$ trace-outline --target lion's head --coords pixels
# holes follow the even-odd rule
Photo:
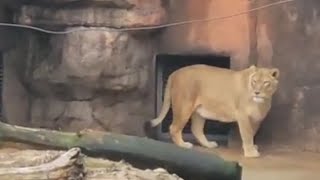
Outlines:
[[[250,69],[249,82],[248,84],[250,93],[254,102],[261,103],[265,102],[266,100],[270,100],[277,89],[278,87],[278,81],[280,73],[278,68],[259,68],[253,65],[248,69]]]

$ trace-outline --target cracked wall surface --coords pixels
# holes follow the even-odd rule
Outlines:
[[[4,112],[5,118],[9,123],[36,127],[41,127],[66,131],[77,131],[90,128],[135,135],[144,135],[143,122],[152,118],[153,107],[151,99],[153,94],[149,89],[151,82],[150,82],[152,59],[155,49],[154,33],[133,31],[127,32],[117,31],[117,28],[128,28],[132,27],[157,25],[166,21],[166,13],[161,0],[119,0],[112,3],[108,1],[89,1],[85,4],[76,2],[62,1],[53,2],[44,1],[26,2],[18,7],[13,20],[20,24],[42,27],[47,29],[70,30],[82,27],[86,30],[60,35],[42,33],[30,30],[20,30],[20,39],[16,42],[16,47],[4,52],[5,74],[3,95],[4,99]]]

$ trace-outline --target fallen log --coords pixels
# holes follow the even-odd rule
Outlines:
[[[0,180],[10,180],[14,179],[25,180],[48,180],[65,179],[82,180],[84,177],[84,170],[81,157],[80,156],[80,149],[78,148],[71,149],[54,160],[50,162],[42,164],[36,166],[20,167],[11,167],[3,168],[5,167],[0,168]]]
[[[22,142],[38,144],[60,149],[68,149],[74,147],[80,147],[84,153],[93,156],[103,156],[110,159],[115,160],[123,159],[128,162],[139,167],[146,168],[150,168],[161,167],[166,169],[171,173],[175,173],[186,180],[191,179],[204,180],[208,179],[213,180],[240,180],[242,169],[238,163],[226,161],[216,155],[189,149],[181,148],[172,144],[161,142],[146,138],[125,135],[106,132],[92,131],[90,130],[77,133],[63,132],[42,129],[38,129],[15,126],[0,122],[0,138],[7,140],[22,141]]]

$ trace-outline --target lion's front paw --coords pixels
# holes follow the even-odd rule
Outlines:
[[[188,149],[191,149],[193,146],[193,144],[189,142],[185,142],[180,146]]]
[[[244,156],[248,158],[255,158],[260,156],[260,153],[258,151],[256,146],[255,146],[248,148],[244,148]]]
[[[210,141],[212,142],[207,142],[209,143],[204,146],[211,149],[212,148],[217,148],[218,146],[218,144],[214,141]]]

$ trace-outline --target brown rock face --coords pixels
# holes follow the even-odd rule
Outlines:
[[[18,22],[22,24],[26,24],[50,26],[78,26],[101,27],[99,26],[118,28],[124,27],[145,26],[157,25],[163,23],[165,19],[165,11],[162,7],[161,0],[128,0],[124,1],[115,1],[111,3],[113,1],[87,1],[85,4],[79,1],[71,2],[57,2],[52,5],[56,6],[37,6],[37,3],[23,6],[20,13],[19,12]],[[49,2],[41,4],[50,4]]]
[[[18,22],[23,24],[40,25],[44,27],[65,27],[65,31],[74,28],[85,28],[85,31],[79,31],[63,35],[52,35],[34,32],[24,32],[19,47],[7,53],[5,57],[12,62],[5,65],[8,72],[4,72],[9,85],[5,87],[5,101],[14,104],[6,107],[5,116],[11,124],[27,124],[31,126],[51,128],[72,131],[88,128],[101,129],[129,134],[142,135],[143,122],[150,119],[152,111],[150,86],[152,61],[154,50],[155,33],[137,33],[116,31],[112,28],[155,25],[165,22],[165,12],[160,0],[129,0],[127,1],[115,1],[111,6],[110,1],[91,1],[85,4],[66,1],[54,1],[51,7],[47,6],[47,1],[33,3],[26,1],[27,5],[23,5],[18,16]],[[16,111],[12,109],[19,106],[19,100],[11,97],[22,96],[26,97],[23,107],[26,113],[20,116],[15,115]],[[13,89],[22,85],[24,89],[19,91]],[[13,75],[17,85],[13,85]],[[95,30],[89,29],[95,26]]]
[[[34,55],[35,59],[29,59],[34,62],[27,69],[27,78],[32,88],[36,89],[40,86],[47,90],[40,90],[47,95],[52,93],[56,96],[64,95],[70,97],[71,94],[73,99],[87,99],[92,97],[95,91],[104,91],[109,90],[120,91],[141,90],[145,88],[147,79],[148,69],[152,51],[152,43],[150,39],[146,38],[133,37],[127,33],[96,31],[87,31],[83,32],[78,32],[62,36],[53,36],[45,41],[37,39],[34,43],[34,48],[39,44],[43,45],[34,50]],[[39,58],[39,62],[34,60]],[[51,47],[49,50],[45,48]],[[40,60],[41,56],[44,59]]]

